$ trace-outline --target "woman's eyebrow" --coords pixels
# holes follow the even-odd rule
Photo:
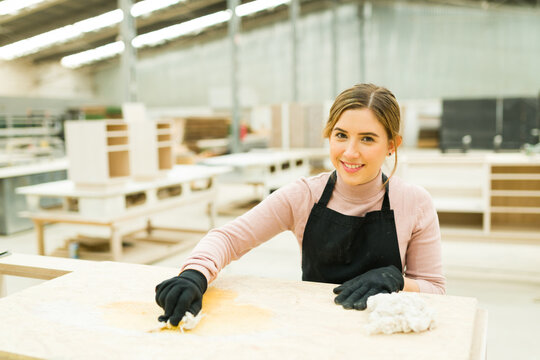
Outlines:
[[[358,133],[358,135],[368,136],[379,137],[379,135],[375,133],[371,132],[360,132],[362,133]],[[333,131],[337,131],[347,133],[349,132],[345,130],[338,127],[335,127]]]

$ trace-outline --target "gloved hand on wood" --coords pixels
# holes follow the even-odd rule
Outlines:
[[[207,281],[205,276],[199,271],[189,269],[184,271],[179,275],[164,281],[156,286],[156,293],[155,298],[158,305],[164,309],[164,315],[159,316],[158,320],[164,322],[169,321],[172,326],[177,326],[187,311],[196,316],[202,308],[202,297],[207,288]]]
[[[394,265],[373,269],[345,282],[341,285],[333,289],[335,294],[339,294],[335,299],[335,303],[341,305],[346,309],[364,310],[367,306],[367,300],[370,296],[382,293],[387,293],[396,292],[402,290],[404,286],[404,279],[401,272]]]

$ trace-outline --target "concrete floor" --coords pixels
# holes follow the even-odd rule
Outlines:
[[[474,297],[478,299],[480,307],[488,310],[488,356],[489,360],[508,359],[540,359],[540,348],[538,344],[540,333],[540,234],[538,244],[525,245],[508,242],[482,243],[463,241],[443,241],[443,261],[448,283],[447,288],[447,295]],[[224,269],[223,273],[248,275],[301,280],[300,260],[300,251],[292,233],[286,231],[250,252],[241,259],[232,263]],[[184,226],[205,228],[208,222],[203,205],[195,205],[190,207],[173,211],[154,217],[153,221],[159,224],[174,226]],[[12,252],[36,254],[35,234],[30,230],[8,236],[0,236],[0,249],[8,249]],[[98,229],[62,224],[57,224],[46,227],[46,250],[51,251],[68,236],[78,232],[92,233]],[[42,280],[28,279],[8,276],[6,282],[8,295],[32,285],[39,284]],[[238,194],[251,194],[248,189],[224,185],[217,203],[226,204]],[[156,265],[178,267],[189,253],[189,249],[155,263]],[[223,224],[234,218],[230,216],[218,216],[217,225]]]

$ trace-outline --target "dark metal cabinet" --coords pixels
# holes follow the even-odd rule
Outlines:
[[[535,144],[539,142],[538,132],[540,127],[539,120],[539,99],[531,97],[523,97],[519,98],[509,98],[461,99],[443,100],[440,134],[440,148],[443,152],[451,150],[486,149],[497,150],[501,149],[518,150],[526,143]]]
[[[538,98],[505,98],[503,101],[503,114],[502,137],[502,148],[507,149],[518,149],[526,143],[532,144],[536,144],[539,140],[537,132],[539,128],[538,109]]]

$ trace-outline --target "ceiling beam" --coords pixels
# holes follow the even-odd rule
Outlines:
[[[29,15],[41,12],[47,9],[61,4],[71,0],[47,0],[33,6],[22,9],[16,13],[11,15],[6,15],[0,16],[0,25],[4,24],[4,23],[20,19]]]

